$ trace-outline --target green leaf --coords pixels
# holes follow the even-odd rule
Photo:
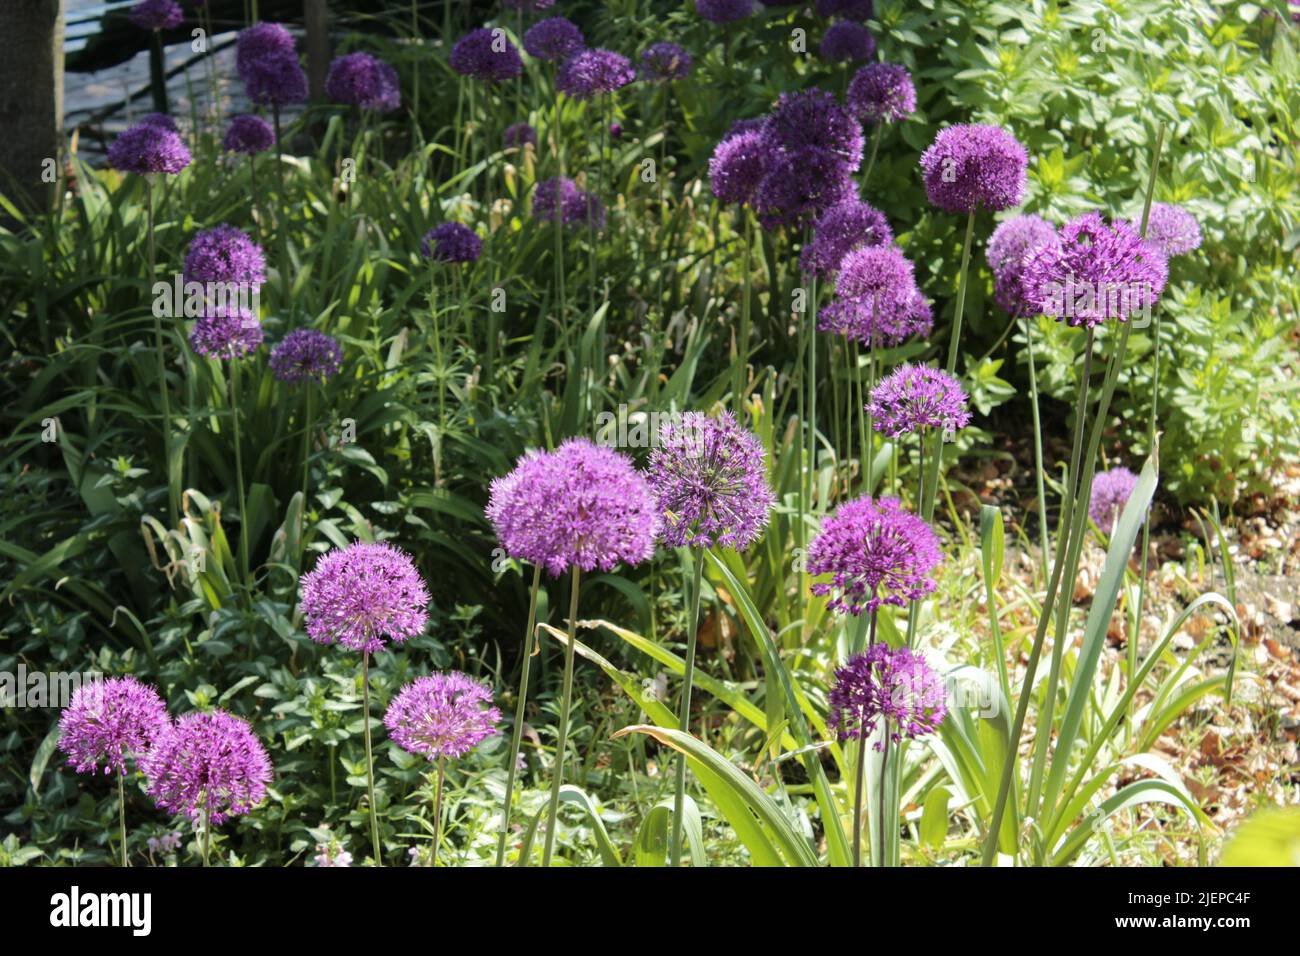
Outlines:
[[[667,859],[670,828],[674,801],[665,799],[653,807],[638,830],[635,848],[635,865],[639,867],[663,867]],[[703,845],[702,822],[698,807],[690,796],[684,796],[684,829],[694,865],[701,868],[708,865]]]

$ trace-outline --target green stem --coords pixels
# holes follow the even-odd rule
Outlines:
[[[560,715],[551,792],[548,809],[548,822],[543,857],[543,867],[549,867],[552,859],[560,793],[562,784],[573,684],[579,586],[581,571],[575,563],[572,570],[568,638],[565,651],[565,662]]]
[[[504,866],[513,793],[515,783],[525,715],[534,632],[536,624],[536,613],[541,571],[541,565],[536,565],[530,595],[528,622],[524,636],[523,653],[519,691],[516,704],[507,769],[507,779],[502,809],[501,832],[497,849],[496,866]]]
[[[1038,386],[1036,379],[1036,364],[1033,348],[1033,318],[1026,318],[1026,338],[1030,375],[1032,420],[1034,433],[1034,449],[1039,518],[1040,523],[1041,557],[1042,576],[1045,582],[1048,575],[1048,554],[1050,549],[1047,517]]]
[[[367,773],[367,788],[369,804],[370,824],[374,864],[377,868],[383,866],[380,843],[374,787],[373,754],[370,724],[369,665],[369,651],[364,651],[363,656],[363,720]]]
[[[240,556],[242,580],[246,588],[250,588],[249,536],[250,524],[247,509],[244,479],[243,475],[239,401],[240,385],[240,369],[239,358],[230,362],[231,380],[231,398],[230,403],[232,419],[235,456],[235,466],[240,518]]]
[[[175,475],[172,452],[172,421],[169,392],[167,384],[164,340],[160,315],[154,310],[155,347],[157,356],[158,374],[163,420],[162,429],[165,469],[167,475],[170,527],[177,527],[179,520],[179,477]],[[144,178],[146,196],[147,228],[148,278],[151,293],[156,271],[155,217],[153,198],[153,182],[147,174]]]
[[[864,174],[862,178],[862,188],[865,193],[865,188],[868,183],[875,164],[884,128],[884,122],[878,122],[872,136],[872,143],[867,166]]]
[[[733,400],[737,417],[743,415],[743,397],[747,364],[749,356],[750,325],[751,273],[752,263],[751,259],[752,221],[747,207],[742,206],[739,213],[743,220],[744,245],[743,256],[743,286],[739,340],[737,344],[737,362],[733,370]]]
[[[202,813],[202,855],[203,867],[208,868],[209,864],[211,827],[210,810],[207,803],[211,796],[206,796],[204,802],[205,804]]]
[[[880,767],[879,798],[879,842],[881,853],[876,865],[883,867],[890,865],[891,852],[889,848],[891,843],[887,838],[890,826],[886,816],[886,803],[889,787],[887,770],[891,737],[889,727],[889,719],[886,715],[882,720],[882,755]]]
[[[121,847],[121,867],[129,867],[127,848],[127,834],[125,820],[125,809],[124,774],[118,772],[119,809],[119,824]]]
[[[859,730],[856,769],[852,847],[854,868],[862,867],[862,836],[864,808],[864,798],[867,758],[867,735]]]
[[[692,548],[691,553],[693,568],[691,606],[681,701],[679,711],[679,727],[685,734],[690,732],[690,709],[701,599],[704,557],[701,548]],[[686,773],[687,767],[684,755],[679,754],[677,758],[672,839],[670,846],[671,867],[680,867]]]
[[[440,756],[437,762],[437,777],[435,789],[433,835],[432,866],[436,867],[438,863],[441,833],[442,809],[442,801],[445,778],[445,757]]]

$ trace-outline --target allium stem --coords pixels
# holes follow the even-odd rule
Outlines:
[[[250,588],[249,535],[250,524],[247,509],[242,462],[241,434],[239,421],[240,361],[236,359],[230,363],[231,380],[230,399],[234,441],[236,481],[240,513],[240,569],[243,583],[246,588]]]
[[[202,812],[202,832],[201,849],[203,865],[206,869],[209,865],[211,825],[210,809],[206,803],[210,798],[210,794],[205,797],[205,803]]]
[[[809,509],[814,508],[817,474],[817,424],[816,395],[817,387],[816,362],[818,347],[817,322],[817,283],[815,274],[810,277],[808,305],[808,377],[807,382],[809,419],[808,424],[809,459],[807,479]],[[804,241],[808,242],[808,233]]]
[[[889,829],[886,813],[886,801],[887,793],[890,789],[888,771],[888,758],[891,741],[888,716],[882,716],[881,732],[882,738],[879,791],[879,839],[880,855],[875,864],[879,867],[888,867],[892,853],[888,839]]]
[[[525,714],[536,617],[537,602],[540,583],[541,565],[534,566],[534,574],[530,594],[528,621],[524,636],[520,683],[515,710],[510,749],[507,766],[507,779],[502,810],[501,832],[497,849],[496,866],[504,866],[507,842],[509,838],[509,827],[513,793],[516,778]]]
[[[167,384],[164,340],[161,321],[155,310],[154,316],[155,346],[157,357],[159,385],[163,419],[162,430],[165,470],[167,476],[170,526],[177,527],[179,520],[179,477],[174,474],[173,458],[171,453],[172,439],[171,431],[172,423],[169,392]],[[153,192],[153,184],[150,175],[144,175],[147,224],[148,279],[151,289],[156,273],[156,255]]]
[[[431,865],[437,868],[439,855],[441,833],[442,811],[442,801],[445,778],[445,757],[440,756],[437,762],[437,772],[434,803],[433,839],[432,858]]]
[[[121,867],[129,867],[127,848],[127,835],[125,821],[125,808],[124,775],[120,771],[117,776],[119,799],[119,824],[121,847]]]
[[[975,215],[974,211],[969,213],[963,243],[956,308],[945,370],[951,375],[955,375],[967,291],[969,266]]]
[[[302,498],[299,519],[299,562],[305,550],[305,529],[308,506],[308,498],[314,410],[313,403],[313,381],[309,379],[305,384],[305,406],[303,448]]]
[[[867,746],[868,734],[864,733],[860,721],[858,743],[853,839],[853,864],[855,868],[860,868],[862,864],[861,847],[867,755]],[[876,644],[876,630],[878,609],[873,607],[869,614],[869,633],[868,642],[870,646]],[[873,601],[876,595],[873,589]]]
[[[1029,316],[1026,320],[1026,340],[1030,374],[1031,408],[1034,437],[1034,450],[1039,519],[1040,523],[1041,558],[1042,574],[1045,582],[1048,575],[1048,555],[1050,548],[1048,532],[1039,399],[1036,377],[1036,365],[1032,340],[1034,319]]]
[[[581,572],[578,565],[574,564],[572,570],[568,638],[565,651],[565,663],[560,714],[551,792],[548,810],[548,823],[543,858],[543,867],[549,867],[552,858],[567,740],[574,672],[574,658],[576,638],[578,598]]]
[[[704,556],[701,548],[691,548],[690,552],[693,565],[691,600],[691,606],[681,701],[679,709],[679,728],[687,734],[690,730],[690,712],[694,665],[696,654],[702,586],[702,575]],[[687,766],[684,754],[677,754],[672,841],[670,845],[670,860],[673,867],[680,867],[683,824],[685,787]]]
[[[737,359],[733,369],[733,402],[737,417],[743,416],[744,389],[749,351],[750,329],[751,268],[752,220],[747,207],[741,206],[739,213],[743,220],[743,286],[739,335],[737,345]]]
[[[373,758],[370,722],[369,672],[369,651],[364,651],[363,656],[363,717],[364,739],[366,754],[368,796],[374,866],[383,867],[381,852],[374,789]]]
[[[861,181],[862,189],[864,193],[873,171],[884,129],[884,125],[883,121],[878,121],[872,136],[872,143],[867,166]]]

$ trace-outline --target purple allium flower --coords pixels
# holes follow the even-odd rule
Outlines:
[[[245,233],[234,227],[223,223],[214,228],[196,233],[189,246],[184,261],[184,274],[186,281],[221,283],[235,283],[259,287],[266,281],[265,258],[262,248]]]
[[[272,349],[269,360],[271,371],[278,380],[291,384],[312,380],[323,382],[337,373],[341,369],[342,353],[340,345],[333,337],[311,328],[299,328],[288,333],[283,340]]]
[[[1098,212],[1090,212],[1070,221],[1058,232],[1059,243],[1041,248],[1027,260],[1022,280],[1026,301],[1033,310],[1068,321],[1070,325],[1092,327],[1109,319],[1125,321],[1133,314],[1154,306],[1167,281],[1167,261],[1163,253],[1142,239],[1136,229],[1123,219],[1107,224]]]
[[[953,214],[968,213],[980,208],[997,211],[1018,205],[1022,200],[1026,182],[1027,152],[1010,132],[998,126],[975,124],[959,124],[942,129],[920,159],[928,198],[939,209]]]
[[[307,79],[298,61],[295,40],[285,27],[277,23],[261,22],[238,32],[236,51],[236,70],[245,85],[246,93],[250,100],[261,105],[282,105],[306,102],[308,93]]]
[[[168,114],[155,112],[151,112],[141,116],[138,122],[141,125],[150,125],[167,129],[178,134],[179,129],[175,119]]]
[[[504,30],[497,28],[479,28],[469,32],[454,44],[449,59],[450,66],[459,74],[494,83],[512,79],[520,75],[523,68],[521,57],[516,47],[509,41]]]
[[[443,263],[451,263],[462,264],[475,262],[481,254],[483,246],[482,241],[473,229],[456,222],[444,222],[426,233],[421,243],[421,253],[424,257]]]
[[[232,360],[242,358],[254,352],[262,343],[264,335],[260,320],[247,309],[218,307],[197,318],[190,335],[191,346],[196,353],[219,360]]]
[[[1032,312],[1024,282],[1028,260],[1044,248],[1059,246],[1056,230],[1044,219],[1031,215],[1019,215],[1003,221],[994,231],[987,245],[986,258],[995,279],[995,301],[1012,316],[1023,316]]]
[[[833,16],[838,16],[848,20],[865,21],[874,17],[874,5],[873,0],[816,0],[815,9],[818,16],[829,18]]]
[[[790,152],[800,152],[812,148],[826,151],[844,163],[850,173],[862,164],[864,139],[860,123],[836,100],[834,94],[815,88],[798,92],[781,94],[775,108],[763,124],[763,133],[774,148]]]
[[[83,683],[73,694],[68,707],[61,713],[59,747],[68,757],[67,763],[78,773],[97,772],[103,762],[103,773],[127,774],[127,759],[140,759],[170,722],[164,704],[156,689],[128,676]]]
[[[1095,475],[1092,485],[1089,507],[1089,516],[1103,533],[1108,535],[1112,533],[1122,511],[1137,483],[1139,477],[1125,467],[1118,467]]]
[[[889,63],[874,63],[863,67],[856,72],[849,86],[846,99],[852,113],[866,123],[897,122],[911,115],[916,109],[916,92],[910,72],[901,65]]]
[[[591,193],[580,190],[574,182],[566,177],[558,177],[539,182],[535,189],[532,204],[532,212],[535,218],[550,221],[558,221],[563,225],[589,225],[599,232],[604,227],[605,215],[603,204]]]
[[[883,213],[868,203],[853,198],[827,209],[816,221],[813,228],[813,239],[801,250],[800,265],[803,272],[822,277],[837,271],[843,258],[850,252],[861,247],[892,244],[893,234]]]
[[[870,30],[861,24],[850,20],[841,20],[827,28],[821,41],[819,51],[822,58],[831,62],[850,62],[870,59],[876,51],[876,41]]]
[[[511,557],[542,567],[554,577],[574,565],[587,572],[597,568],[609,572],[620,562],[633,566],[650,558],[660,527],[655,500],[648,484],[626,456],[583,438],[570,438],[552,453],[533,451],[521,457],[513,471],[493,481],[486,513],[502,546]]]
[[[143,29],[154,30],[170,30],[180,25],[184,19],[183,11],[175,0],[143,0],[130,9],[129,16],[135,25]]]
[[[396,70],[389,64],[367,53],[357,52],[336,58],[331,62],[325,84],[325,91],[331,98],[341,103],[379,112],[390,112],[399,108],[401,102],[399,80]]]
[[[695,9],[698,15],[704,19],[716,23],[732,23],[751,16],[754,11],[753,0],[695,0]]]
[[[140,174],[177,174],[192,162],[192,157],[184,143],[176,132],[157,125],[141,124],[129,128],[116,138],[110,146],[107,155],[108,164],[118,170]]]
[[[947,714],[945,685],[920,654],[906,647],[892,649],[883,641],[870,646],[865,653],[854,655],[835,673],[835,683],[829,694],[828,729],[836,732],[839,740],[866,738],[874,731],[877,720],[883,718],[892,741],[898,742],[905,736],[911,738],[937,732]],[[883,749],[883,741],[874,745],[877,750]]]
[[[776,499],[767,481],[765,452],[757,436],[740,426],[728,410],[715,419],[696,412],[687,412],[675,420],[664,420],[646,469],[662,518],[661,539],[670,546],[712,548],[715,544],[744,551],[766,527]]]
[[[807,572],[813,576],[831,574],[831,581],[812,584],[812,594],[832,596],[827,608],[854,615],[889,604],[901,607],[935,590],[937,586],[929,572],[943,560],[936,534],[922,519],[906,511],[895,497],[872,499],[864,496],[842,504],[827,518],[807,550]]]
[[[661,41],[652,44],[643,51],[640,58],[641,67],[640,74],[643,79],[655,82],[664,82],[684,79],[690,74],[693,64],[693,59],[690,53],[676,43]]]
[[[627,58],[613,51],[602,49],[584,49],[574,54],[564,61],[557,73],[556,80],[557,89],[574,99],[585,101],[597,95],[610,93],[632,82],[636,74]]]
[[[520,122],[507,127],[503,133],[503,145],[508,148],[513,147],[517,148],[529,144],[536,146],[538,141],[536,129],[528,122]]]
[[[581,31],[573,22],[562,16],[557,16],[541,20],[526,31],[523,37],[523,48],[532,56],[538,59],[550,61],[562,60],[585,48],[585,40]]]
[[[296,58],[296,42],[288,30],[281,24],[263,21],[242,30],[237,34],[236,45],[236,71],[246,83],[248,75],[260,65],[263,60],[285,57]]]
[[[189,713],[181,717],[161,734],[142,762],[148,783],[148,792],[161,809],[195,820],[206,811],[211,824],[218,825],[230,817],[247,813],[260,803],[272,778],[272,765],[262,745],[247,722],[219,708],[209,712]]]
[[[718,143],[709,162],[710,183],[715,197],[725,203],[745,204],[752,201],[764,176],[771,151],[759,130],[748,129],[730,134]]]
[[[355,542],[345,548],[332,550],[318,560],[312,571],[302,578],[300,606],[306,621],[306,631],[313,641],[327,645],[337,642],[348,649],[372,653],[385,650],[385,638],[399,644],[421,634],[427,625],[429,595],[411,557],[403,551],[387,543]]]
[[[918,312],[926,307],[915,282],[913,265],[895,245],[864,246],[848,253],[839,262],[835,301],[819,312],[817,328],[821,331],[844,335],[873,347],[896,344],[913,334]]]
[[[892,438],[931,427],[950,434],[969,424],[968,397],[958,381],[943,370],[904,363],[880,381],[870,393],[868,407],[873,417],[875,429]]]
[[[753,205],[762,226],[769,230],[783,226],[795,227],[811,223],[825,210],[849,199],[854,194],[854,186],[848,175],[848,168],[842,160],[826,150],[811,147],[803,150],[776,153],[767,163],[764,175],[754,195]]]
[[[255,115],[239,115],[232,118],[223,142],[224,148],[229,151],[251,155],[268,150],[275,145],[275,135],[274,128],[262,118]]]
[[[483,740],[500,732],[495,725],[501,720],[501,711],[492,704],[492,692],[488,686],[459,672],[451,671],[418,678],[401,689],[385,712],[384,721],[392,740],[408,752],[423,755],[430,763],[446,757],[457,758],[469,752]]]
[[[612,139],[620,139],[622,132],[622,126],[617,122],[611,122],[609,125],[609,134]]]
[[[1175,204],[1153,203],[1150,210],[1145,240],[1168,257],[1183,255],[1201,246],[1202,237],[1199,225],[1194,216],[1184,208]]]

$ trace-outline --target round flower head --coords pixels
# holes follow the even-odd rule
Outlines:
[[[1154,246],[1167,257],[1182,255],[1192,251],[1201,245],[1202,239],[1200,228],[1194,216],[1181,206],[1162,203],[1153,203],[1150,210],[1145,238],[1148,243]]]
[[[716,23],[731,23],[747,18],[753,13],[753,0],[695,0],[695,9],[698,15],[704,19]]]
[[[282,24],[263,21],[238,32],[236,40],[236,71],[246,83],[249,74],[264,61],[283,57],[296,58],[296,43],[292,35]]]
[[[866,123],[897,122],[911,115],[916,109],[916,92],[910,72],[901,65],[889,63],[867,64],[856,72],[849,86],[846,99],[852,113]]]
[[[439,225],[425,235],[421,244],[421,252],[423,256],[439,262],[463,264],[475,262],[482,253],[482,240],[472,229],[460,223],[448,222]]]
[[[1041,248],[1027,260],[1022,281],[1030,309],[1068,321],[1070,325],[1091,327],[1111,319],[1125,322],[1134,313],[1146,311],[1155,304],[1167,281],[1167,259],[1152,245],[1143,241],[1134,226],[1122,220],[1108,224],[1095,211],[1075,218],[1059,230],[1059,243]]]
[[[128,676],[83,683],[74,691],[68,707],[61,713],[59,747],[68,757],[67,763],[78,773],[97,772],[102,764],[104,773],[126,774],[128,759],[140,759],[170,722],[163,701],[155,689]]]
[[[888,245],[893,242],[893,234],[884,215],[872,205],[854,198],[827,209],[816,221],[813,228],[813,239],[801,250],[800,261],[801,269],[809,274],[824,277],[838,271],[842,260],[850,251],[867,246]]]
[[[385,650],[385,639],[401,643],[422,633],[427,625],[429,594],[410,556],[400,549],[385,543],[356,542],[345,548],[332,550],[318,560],[313,570],[302,578],[300,606],[306,622],[307,633],[315,642],[328,645],[336,642],[349,649],[371,653]]]
[[[626,456],[583,438],[571,438],[553,452],[531,452],[521,457],[512,472],[493,481],[486,513],[502,546],[511,557],[543,567],[553,577],[574,566],[586,570],[611,571],[619,562],[632,566],[651,558],[660,524],[654,497],[646,481]]]
[[[246,94],[250,101],[260,105],[277,106],[305,103],[308,97],[308,85],[306,76],[296,56],[270,56],[258,62],[244,77]]]
[[[874,5],[873,0],[816,0],[815,9],[818,16],[829,18],[833,16],[837,16],[847,20],[864,21],[871,19],[874,15]]]
[[[223,141],[224,148],[228,151],[251,155],[268,150],[275,145],[275,135],[273,126],[260,117],[253,115],[239,115],[232,118]]]
[[[913,265],[896,246],[889,244],[862,247],[845,254],[839,263],[836,287],[837,299],[818,314],[818,330],[849,336],[871,347],[895,344],[910,336],[914,329],[913,319],[923,302],[915,282]]]
[[[260,287],[265,281],[265,257],[262,248],[242,231],[227,224],[221,224],[211,229],[196,233],[187,251],[184,263],[184,274],[186,281],[221,283],[237,283]]]
[[[245,721],[220,709],[184,715],[162,733],[142,762],[150,794],[160,809],[195,820],[205,813],[211,825],[219,825],[230,817],[247,813],[262,801],[272,777],[271,763],[261,743]]]
[[[905,363],[884,378],[871,392],[868,408],[873,417],[875,429],[892,438],[931,427],[950,434],[969,424],[968,397],[956,379],[939,369]]]
[[[502,719],[499,709],[491,705],[492,693],[489,687],[461,673],[452,671],[418,678],[401,689],[385,713],[384,722],[392,740],[408,752],[424,756],[430,763],[446,757],[457,758],[469,752],[483,740],[499,733],[495,725]]]
[[[1092,485],[1089,507],[1089,516],[1104,534],[1111,534],[1122,510],[1132,493],[1139,477],[1125,467],[1118,467],[1095,475]]]
[[[669,546],[711,548],[714,544],[743,551],[758,537],[767,524],[776,499],[767,482],[765,452],[756,435],[740,427],[729,411],[714,419],[697,412],[689,412],[663,423],[647,466],[651,487],[656,497],[663,522],[661,537]]]
[[[1031,215],[1019,215],[1003,221],[994,231],[987,245],[986,257],[995,280],[995,301],[1012,316],[1023,316],[1032,312],[1024,282],[1026,267],[1030,258],[1046,247],[1059,246],[1056,230],[1044,219]]]
[[[528,122],[520,122],[507,127],[503,132],[502,138],[504,147],[521,147],[527,144],[536,146],[538,142],[536,130]]]
[[[643,51],[640,58],[641,67],[640,74],[643,79],[655,82],[664,82],[684,79],[690,74],[693,64],[693,59],[689,52],[677,44],[665,41],[661,41],[652,44]]]
[[[710,182],[714,194],[721,202],[745,204],[752,201],[766,171],[766,165],[771,152],[760,131],[750,129],[730,134],[717,145],[709,163]]]
[[[143,29],[156,30],[170,30],[180,25],[184,19],[183,11],[175,0],[143,0],[130,9],[129,16],[133,23]]]
[[[861,497],[842,504],[826,519],[807,551],[807,572],[814,577],[830,573],[831,581],[812,584],[812,594],[832,596],[827,606],[832,610],[857,615],[889,603],[900,607],[935,590],[936,584],[929,573],[942,559],[937,536],[923,520],[903,509],[898,499]]]
[[[192,156],[177,132],[155,124],[140,124],[131,127],[118,136],[110,146],[107,155],[108,164],[117,170],[140,174],[177,174],[192,162]]]
[[[573,22],[564,17],[557,16],[541,20],[526,31],[523,37],[523,45],[526,52],[538,59],[550,61],[561,60],[585,48],[585,40],[581,31]]]
[[[325,92],[333,99],[342,103],[379,112],[390,112],[400,107],[400,91],[398,75],[392,66],[373,56],[363,52],[357,52],[336,58],[331,62],[325,84]]]
[[[314,329],[300,328],[292,331],[270,352],[269,365],[274,376],[281,381],[291,384],[309,380],[323,382],[337,373],[341,369],[342,351],[338,342],[330,336]]]
[[[566,59],[556,74],[556,85],[558,90],[575,99],[582,101],[588,100],[597,95],[610,93],[632,82],[635,78],[635,72],[627,58],[615,52],[603,49],[583,49]]]
[[[942,680],[929,666],[922,655],[906,647],[892,648],[882,642],[871,645],[864,653],[854,655],[835,673],[835,683],[829,695],[828,729],[835,731],[840,740],[866,738],[874,731],[877,721],[884,718],[891,741],[898,742],[905,736],[913,738],[936,732],[946,716],[946,689]],[[878,751],[884,747],[882,740],[874,746]]]
[[[142,125],[149,125],[161,127],[177,133],[180,131],[174,118],[164,113],[152,112],[140,117],[138,123]]]
[[[574,182],[566,177],[558,177],[539,182],[535,189],[532,204],[532,213],[537,219],[560,222],[564,226],[585,224],[593,226],[598,232],[603,227],[605,216],[603,206],[598,199],[588,192],[580,190]]]
[[[520,75],[523,68],[522,61],[518,51],[500,28],[479,28],[471,31],[456,42],[451,51],[449,62],[452,68],[459,74],[494,83],[512,79]]]
[[[775,148],[789,152],[801,152],[810,148],[825,150],[845,164],[847,174],[857,170],[862,161],[864,141],[861,126],[845,108],[839,104],[833,94],[816,88],[782,94],[763,126],[764,135]]]
[[[862,24],[848,20],[841,20],[829,26],[823,35],[819,50],[821,57],[830,62],[850,62],[870,59],[876,51],[876,41],[870,31]]]
[[[841,158],[824,149],[811,147],[789,152],[779,151],[766,162],[764,174],[754,195],[753,206],[763,227],[770,230],[783,226],[796,227],[811,224],[822,212],[852,197],[855,187],[849,176],[849,167]]]
[[[997,211],[1018,205],[1022,200],[1026,182],[1027,152],[1010,132],[998,126],[975,124],[961,124],[942,129],[920,159],[928,198],[933,205],[949,213],[969,213],[980,208]]]
[[[260,322],[249,310],[238,308],[216,307],[197,318],[190,335],[191,348],[198,354],[220,360],[232,360],[242,358],[254,352],[262,343],[264,335]]]

